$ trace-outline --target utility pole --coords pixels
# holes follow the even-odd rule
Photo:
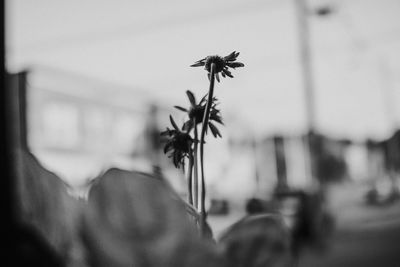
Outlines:
[[[304,92],[304,96],[306,117],[306,126],[308,131],[306,140],[306,144],[308,149],[309,167],[309,173],[311,181],[311,185],[313,186],[317,185],[315,162],[313,135],[315,132],[315,114],[314,91],[314,85],[312,71],[312,58],[310,44],[310,33],[308,17],[309,11],[307,5],[306,0],[292,0],[295,1],[297,19],[299,43],[300,61],[301,66],[302,82]]]
[[[294,0],[296,5],[299,42],[300,54],[301,72],[302,70],[303,87],[305,92],[306,117],[308,130],[312,133],[315,129],[315,114],[314,91],[314,85],[312,71],[312,58],[310,44],[310,34],[308,16],[309,11],[305,0]]]
[[[391,197],[398,198],[399,196],[399,190],[397,186],[397,182],[398,168],[400,156],[399,151],[400,146],[399,142],[398,125],[395,116],[395,105],[392,84],[392,80],[393,78],[389,68],[388,63],[383,57],[378,64],[382,90],[383,104],[385,108],[385,114],[389,124],[391,133],[387,141],[386,149],[387,149],[387,169],[389,177],[391,184]]]
[[[319,190],[322,189],[320,181],[317,176],[317,164],[316,159],[318,159],[318,150],[316,146],[318,136],[315,135],[316,131],[316,116],[315,93],[314,79],[313,74],[312,57],[310,41],[310,31],[309,22],[310,10],[307,4],[307,0],[295,0],[297,18],[299,42],[300,60],[303,84],[305,100],[306,122],[308,133],[306,140],[306,144],[308,148],[308,154],[310,169],[309,173],[312,186]],[[331,7],[327,5],[319,7],[315,10],[315,14],[321,17],[330,15],[333,11]]]

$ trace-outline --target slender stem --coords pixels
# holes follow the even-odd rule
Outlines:
[[[192,182],[193,164],[193,157],[192,152],[194,151],[190,151],[189,156],[189,162],[187,171],[187,175],[188,191],[188,203],[191,205],[193,205],[193,201],[192,186]]]
[[[215,77],[215,63],[211,63],[210,80],[210,85],[209,89],[208,98],[202,124],[202,128],[200,138],[200,154],[201,176],[201,213],[200,211],[201,220],[200,224],[202,233],[204,236],[205,226],[205,219],[206,215],[205,210],[205,198],[206,192],[204,172],[204,141],[206,132],[208,125],[209,117],[212,103],[214,87]]]
[[[198,144],[196,140],[198,140],[197,122],[195,118],[193,119],[194,127],[194,138],[195,140],[193,152],[194,156],[194,186],[193,190],[194,200],[194,206],[195,206],[197,210],[199,210],[198,203]]]

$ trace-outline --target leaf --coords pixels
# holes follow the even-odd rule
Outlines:
[[[176,131],[179,131],[179,129],[177,125],[173,119],[174,118],[170,115],[169,117],[172,125]]]
[[[219,238],[218,244],[225,248],[224,254],[227,260],[226,266],[237,266],[238,260],[244,266],[255,266],[254,262],[259,266],[279,266],[279,262],[285,262],[290,256],[290,235],[286,225],[283,221],[282,216],[267,214],[249,215],[235,223],[226,230]],[[280,266],[291,266],[284,264]]]
[[[192,106],[196,106],[196,102],[195,95],[189,90],[187,90],[186,93],[190,102]]]
[[[214,137],[218,137],[216,136],[222,137],[222,136],[219,131],[217,127],[213,124],[210,122],[209,121],[209,126],[212,133]]]
[[[182,107],[178,106],[175,106],[173,107],[179,110],[184,112],[188,112],[188,110]]]

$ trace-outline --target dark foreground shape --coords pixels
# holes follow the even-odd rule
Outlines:
[[[261,215],[254,215],[246,217],[233,225],[221,236],[220,241],[226,256],[228,262],[228,266],[233,267],[262,267],[260,266],[277,267],[290,266],[291,262],[289,233],[284,225],[283,220],[277,215],[263,214]]]
[[[212,235],[210,228],[209,239],[202,238],[188,211],[188,207],[166,183],[156,175],[115,169],[111,169],[95,180],[89,194],[89,198],[87,204],[72,198],[67,193],[65,184],[54,174],[43,168],[38,160],[29,153],[23,151],[20,155],[17,195],[20,235],[15,237],[20,258],[16,259],[13,265],[87,267],[93,266],[100,267],[193,267],[286,266],[290,259],[289,246],[289,236],[279,217],[270,215],[257,215],[246,217],[228,229],[220,242],[210,242]]]
[[[175,198],[168,188],[164,185],[162,180],[158,179],[153,176],[137,172],[130,172],[117,169],[111,169],[104,174],[93,187],[89,195],[89,202],[86,210],[82,233],[85,245],[87,249],[90,266],[103,267],[135,266],[144,267],[169,267],[224,266],[222,257],[218,254],[215,246],[201,238],[186,214],[184,206],[181,201]]]
[[[10,261],[7,266],[23,267],[28,266],[55,267],[66,267],[66,260],[59,255],[61,254],[54,250],[54,249],[43,237],[36,229],[27,225],[19,224],[14,226],[16,235],[13,236],[13,243],[15,251],[13,251],[14,256],[11,263]]]
[[[76,224],[77,219],[80,215],[80,206],[77,200],[68,195],[66,187],[62,180],[53,173],[44,168],[36,158],[30,153],[24,150],[15,150],[17,178],[16,183],[15,202],[16,206],[17,222],[15,226],[19,234],[13,239],[17,244],[18,261],[28,261],[32,260],[31,266],[60,266],[61,261],[65,266],[72,265],[77,260],[74,253],[78,241],[76,237]]]

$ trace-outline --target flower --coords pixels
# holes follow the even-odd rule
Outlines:
[[[233,68],[234,69],[238,67],[244,67],[244,64],[240,62],[236,62],[236,60],[239,54],[239,52],[233,51],[232,53],[227,56],[223,57],[217,56],[219,55],[207,56],[208,57],[202,59],[195,62],[191,67],[195,67],[204,66],[208,73],[210,79],[211,65],[213,62],[215,65],[215,76],[218,82],[220,82],[219,73],[225,78],[227,76],[233,78],[233,76],[229,70],[229,68]]]
[[[195,96],[191,91],[187,90],[186,93],[188,97],[190,104],[190,108],[188,109],[178,106],[173,106],[176,108],[188,114],[189,120],[183,124],[183,129],[190,132],[194,125],[194,121],[196,121],[196,125],[202,123],[203,118],[206,107],[206,100],[207,94],[201,99],[199,103],[196,102]],[[222,118],[220,114],[220,110],[217,108],[218,102],[217,104],[218,99],[214,97],[211,104],[210,115],[209,121],[208,125],[214,137],[222,137],[218,129],[211,121],[214,121],[220,124],[223,124]]]
[[[175,166],[177,168],[184,164],[185,157],[188,157],[191,152],[191,147],[194,141],[187,131],[185,132],[179,129],[171,115],[170,120],[173,128],[172,130],[168,128],[164,131],[160,133],[162,136],[166,136],[167,140],[164,149],[165,154],[169,153],[168,157],[172,159]]]

